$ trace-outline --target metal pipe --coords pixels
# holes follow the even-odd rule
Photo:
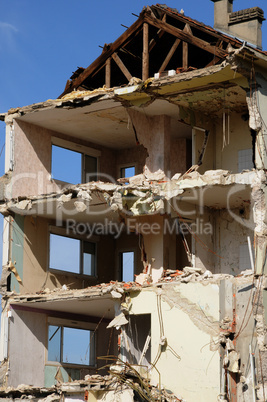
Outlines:
[[[254,360],[252,352],[251,344],[249,344],[250,363],[251,367],[252,384],[253,402],[256,402],[256,397],[255,380],[255,373]]]

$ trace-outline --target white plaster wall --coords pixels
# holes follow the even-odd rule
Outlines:
[[[161,306],[164,332],[169,346],[161,354],[156,366],[160,374],[160,378],[157,371],[152,369],[152,382],[156,384],[160,382],[162,386],[172,391],[177,395],[181,396],[188,402],[215,402],[220,391],[220,355],[213,342],[217,339],[219,331],[218,325],[219,317],[219,289],[217,285],[209,284],[205,286],[199,283],[189,284],[171,284],[163,285],[162,289],[145,289],[137,296],[132,298],[132,314],[140,314],[151,313],[151,350],[152,364],[155,359],[159,350],[160,330],[157,302],[157,293],[161,300]],[[179,359],[175,354],[180,355]]]
[[[44,373],[45,353],[46,331],[46,319],[44,314],[35,313],[24,311],[18,311],[12,310],[12,316],[10,320],[9,356],[10,372],[8,380],[8,386],[16,387],[21,384],[25,384],[40,387],[44,386]]]

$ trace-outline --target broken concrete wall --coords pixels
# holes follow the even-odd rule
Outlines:
[[[215,156],[215,142],[216,142],[214,130],[210,130],[209,134],[208,141],[203,158],[203,162],[199,168],[198,171],[201,175],[205,173],[205,171],[214,169],[216,165],[215,166],[216,161]],[[193,159],[193,164],[197,164],[202,150],[204,138],[205,136],[205,132],[206,131],[195,128],[193,131],[193,148],[194,152]]]
[[[266,144],[267,138],[267,118],[265,113],[267,106],[267,76],[265,71],[261,69],[257,69],[252,71],[253,76],[250,85],[250,91],[248,94],[248,101],[250,108],[250,123],[251,127],[257,132],[257,145],[255,151],[256,161],[256,165],[258,169],[266,168],[267,160]]]
[[[220,391],[220,358],[218,348],[214,343],[217,339],[219,331],[219,287],[215,284],[208,284],[193,283],[189,284],[164,284],[160,287],[156,288],[143,289],[140,294],[131,294],[132,308],[130,314],[151,314],[151,361],[158,370],[152,368],[151,372],[152,384],[160,384],[178,395],[182,395],[187,401],[212,402],[216,401]]]
[[[169,157],[171,148],[170,141],[170,134],[171,120],[169,116],[162,115],[158,116],[157,115],[152,117],[136,111],[132,109],[128,109],[128,112],[131,118],[133,124],[136,130],[139,142],[146,148],[148,155],[146,162],[147,169],[151,172],[155,172],[160,169],[166,173],[170,171],[170,159]]]
[[[256,314],[260,313],[258,309],[258,298],[261,291],[258,281],[254,279],[252,275],[242,277],[222,280],[220,284],[220,323],[221,333],[220,340],[221,344],[222,368],[222,376],[225,386],[225,394],[227,389],[233,395],[237,395],[237,400],[243,400],[247,402],[254,400],[253,391],[255,396],[255,390],[252,379],[256,373],[256,367],[260,367],[259,361],[258,346],[260,340],[256,329],[257,318]],[[251,359],[254,361],[255,374],[251,371]],[[250,346],[251,350],[252,356],[250,353]]]

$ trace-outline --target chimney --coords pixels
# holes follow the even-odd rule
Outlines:
[[[262,23],[265,19],[263,10],[259,7],[255,7],[235,12],[233,12],[233,0],[210,0],[214,2],[214,28],[229,34],[249,43],[256,46],[258,48],[262,49],[262,30],[261,32]]]

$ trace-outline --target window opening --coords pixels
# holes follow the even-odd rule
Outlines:
[[[120,259],[121,277],[122,281],[126,282],[133,281],[134,281],[134,271],[135,273],[134,264],[135,264],[134,251],[129,251],[125,252],[121,252],[120,255]]]
[[[48,360],[67,364],[90,365],[94,365],[95,361],[95,352],[94,354],[95,344],[94,335],[93,331],[87,329],[83,329],[64,326],[49,325],[48,330]]]
[[[97,181],[97,158],[92,156],[88,155],[72,150],[55,145],[52,145],[52,155],[51,174],[53,179],[61,181],[65,183],[77,184],[78,183],[93,181]]]
[[[120,170],[120,174],[121,178],[126,178],[131,177],[135,175],[135,166],[129,166],[127,167],[122,167]]]
[[[96,272],[96,244],[82,240],[65,236],[50,233],[50,247],[49,264],[49,268],[66,272],[86,275],[95,276]]]

